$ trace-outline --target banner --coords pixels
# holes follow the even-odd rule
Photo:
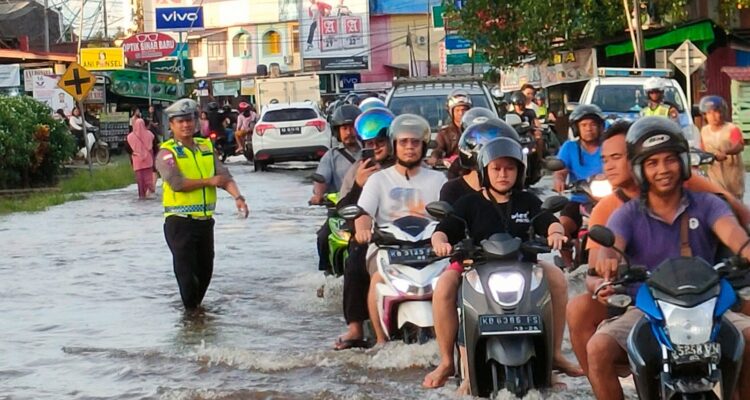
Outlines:
[[[255,93],[255,80],[252,78],[248,78],[246,79],[242,79],[240,83],[240,94],[244,96],[248,96],[256,94]]]
[[[20,86],[20,64],[9,64],[7,65],[0,65],[0,87],[16,87]]]
[[[334,3],[330,0],[318,0],[303,3],[300,13],[300,36],[302,55],[306,65],[314,69],[330,71],[352,69],[367,69],[369,56],[369,13],[367,0],[339,0]],[[352,63],[353,59],[361,62]],[[361,61],[367,65],[362,66]]]
[[[27,92],[33,92],[33,77],[36,75],[54,75],[53,69],[49,67],[45,68],[29,69],[24,70],[24,90]]]
[[[33,98],[51,108],[53,112],[61,109],[66,115],[70,116],[75,105],[75,100],[62,89],[57,86],[59,76],[37,75],[32,75],[32,86]]]
[[[80,52],[81,64],[82,67],[89,71],[106,70],[110,70],[125,69],[125,60],[123,48],[81,48]]]
[[[594,48],[574,51],[554,53],[550,60],[540,64],[527,63],[521,67],[506,69],[502,71],[500,88],[504,92],[519,90],[522,85],[528,83],[536,87],[547,87],[567,83],[586,81],[595,76],[596,66]]]
[[[148,86],[148,71],[126,69],[124,70],[113,71],[108,73],[112,84],[109,88],[114,93],[123,96],[145,98],[149,97]],[[152,99],[174,101],[178,99],[179,93],[176,76],[172,74],[152,72],[151,77],[151,95]]]
[[[193,79],[194,75],[192,59],[183,59],[181,68],[179,60],[171,60],[157,61],[151,62],[151,67],[152,71],[166,72],[171,73],[177,74],[181,74],[180,76],[185,79]]]
[[[240,80],[232,80],[230,81],[216,81],[212,82],[212,88],[213,96],[231,96],[236,97],[240,89]]]

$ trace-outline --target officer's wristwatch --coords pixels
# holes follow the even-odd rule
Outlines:
[[[245,196],[239,195],[241,196],[237,196],[235,199],[236,201],[239,200],[245,201],[247,200],[243,197]]]

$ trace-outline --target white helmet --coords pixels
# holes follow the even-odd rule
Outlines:
[[[651,91],[656,90],[664,92],[667,86],[665,80],[661,78],[657,77],[650,77],[644,82],[643,87],[644,91],[647,93]]]

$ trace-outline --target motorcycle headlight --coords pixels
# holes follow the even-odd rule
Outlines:
[[[590,188],[592,196],[596,198],[596,199],[600,199],[607,196],[612,193],[612,187],[608,180],[604,179],[601,180],[597,179],[591,181]]]
[[[697,306],[690,308],[685,308],[661,301],[657,300],[659,306],[664,315],[668,334],[673,344],[699,344],[709,342],[713,324],[713,316],[716,302],[716,298],[713,298]]]
[[[387,267],[384,269],[385,277],[395,289],[404,295],[412,295],[417,296],[427,294],[432,292],[434,284],[437,280],[438,276],[432,277],[427,285],[422,285],[414,281],[406,275],[392,267]]]
[[[477,292],[481,294],[485,293],[480,280],[478,272],[476,270],[472,270],[465,274],[465,278],[472,288]]]
[[[512,307],[518,304],[522,298],[525,286],[525,278],[519,272],[500,272],[490,275],[488,282],[488,286],[495,301],[502,306],[508,307]]]

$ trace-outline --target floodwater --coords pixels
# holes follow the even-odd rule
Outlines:
[[[332,351],[333,341],[345,328],[341,310],[341,280],[326,279],[317,269],[314,234],[326,215],[324,209],[306,206],[312,186],[305,178],[311,170],[279,169],[261,173],[252,173],[252,167],[234,158],[230,168],[251,206],[250,219],[239,219],[228,194],[220,191],[217,215],[215,273],[204,303],[207,312],[200,316],[185,317],[172,271],[171,256],[163,238],[160,200],[137,201],[136,186],[88,195],[85,200],[66,203],[41,213],[17,214],[0,218],[0,244],[4,258],[0,266],[0,399],[437,399],[454,398],[455,380],[442,389],[429,390],[419,387],[424,375],[438,360],[435,342],[420,346],[390,343],[378,351],[353,350]],[[588,383],[584,378],[565,378],[569,390],[555,393],[531,393],[527,399],[592,399]],[[325,283],[327,296],[318,299],[316,289]],[[566,353],[573,358],[566,339]]]

